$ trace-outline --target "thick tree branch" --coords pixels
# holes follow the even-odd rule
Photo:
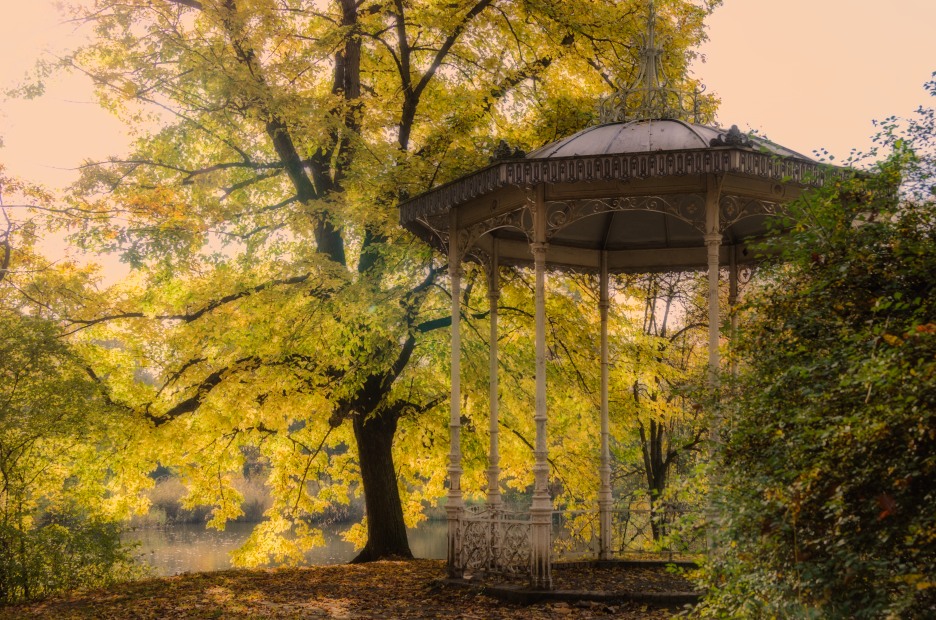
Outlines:
[[[107,405],[127,411],[137,413],[134,409],[123,403],[118,402],[113,399],[110,393],[107,389],[107,384],[105,380],[97,375],[93,368],[86,364],[81,364],[85,372],[99,388],[101,396]],[[143,415],[146,419],[157,424],[158,422],[157,418],[153,416],[145,409]]]
[[[198,10],[203,10],[203,6],[201,2],[197,0],[163,0],[174,4],[181,5]]]
[[[175,320],[187,323],[197,320],[206,314],[224,305],[278,286],[300,284],[307,281],[313,274],[308,273],[288,278],[276,279],[268,281],[247,289],[233,293],[211,301],[193,312],[184,313],[149,315],[142,312],[132,312],[118,313],[97,317],[93,319],[82,319],[66,318],[65,321],[72,325],[78,325],[82,327],[67,333],[70,335],[82,329],[98,324],[116,320],[148,317],[158,320]]]
[[[400,149],[404,151],[408,149],[410,136],[421,96],[423,92],[434,77],[452,48],[467,28],[468,24],[491,4],[493,0],[480,0],[467,13],[443,41],[429,65],[416,84],[412,85],[412,77],[407,67],[409,62],[403,59],[404,49],[408,54],[411,49],[402,25],[403,21],[403,2],[397,2],[398,22],[398,35],[403,37],[400,42],[401,48],[401,82],[404,98],[399,127],[398,142]]]
[[[427,333],[439,329],[443,329],[451,326],[451,316],[446,316],[424,321],[413,328],[420,333]],[[511,306],[498,306],[498,312],[512,312],[530,318],[534,318],[531,314],[523,309]],[[484,319],[490,314],[490,310],[486,310],[462,315],[466,318],[479,319]]]
[[[266,120],[265,130],[295,189],[297,197],[301,203],[308,205],[324,196],[332,188],[330,177],[322,170],[330,158],[320,151],[308,164],[315,182],[310,178],[285,120],[271,108],[272,93],[256,54],[250,45],[237,19],[237,3],[233,0],[226,0],[223,21],[231,45],[239,62],[243,65],[262,94],[251,102]],[[339,230],[334,224],[326,209],[314,214],[316,246],[318,250],[340,265],[346,265],[344,243]]]
[[[253,370],[261,366],[263,362],[258,358],[250,356],[236,360],[231,366],[216,370],[203,379],[196,387],[193,395],[181,401],[163,413],[158,415],[150,414],[147,410],[147,415],[157,426],[168,422],[185,414],[196,411],[207,398],[213,389],[222,383],[227,376],[234,372],[245,370]]]

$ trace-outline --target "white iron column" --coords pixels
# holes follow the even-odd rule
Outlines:
[[[550,589],[552,585],[550,556],[551,538],[552,504],[548,488],[548,458],[546,434],[547,409],[546,392],[546,326],[545,301],[546,237],[545,188],[541,185],[535,189],[534,238],[531,248],[534,260],[535,280],[535,416],[535,438],[534,491],[531,508],[532,564],[531,585],[535,588]]]
[[[709,177],[706,205],[706,233],[704,239],[707,250],[708,280],[709,359],[709,367],[708,372],[709,382],[712,387],[716,386],[719,364],[719,270],[720,266],[719,259],[721,240],[719,216],[720,180],[714,177]]]
[[[488,296],[490,320],[489,371],[489,407],[490,411],[489,430],[490,437],[487,500],[490,508],[496,510],[501,507],[502,501],[499,485],[499,456],[498,423],[499,404],[498,389],[498,301],[500,296],[499,283],[499,267],[498,244],[494,238],[490,267]]]
[[[732,246],[729,256],[729,298],[728,298],[730,313],[730,329],[729,338],[733,340],[736,334],[738,318],[736,311],[736,306],[738,302],[739,272],[737,263],[736,248]],[[734,353],[729,355],[730,372],[732,376],[736,375],[737,369],[737,364]],[[734,348],[729,348],[730,351]]]
[[[600,362],[601,366],[600,389],[600,423],[601,427],[600,464],[600,485],[598,494],[599,516],[599,559],[610,559],[611,539],[611,509],[612,505],[610,456],[609,445],[609,363],[608,326],[609,302],[607,252],[602,251],[601,256],[599,293],[600,325]]]
[[[460,522],[464,506],[461,488],[461,478],[462,474],[460,440],[460,405],[461,401],[460,384],[460,322],[461,272],[460,255],[458,247],[457,222],[455,210],[453,208],[451,218],[448,254],[451,289],[451,387],[450,414],[450,447],[448,471],[449,485],[446,508],[448,524],[448,572],[450,577],[461,578],[463,569],[460,554]]]

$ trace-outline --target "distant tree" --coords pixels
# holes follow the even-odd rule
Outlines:
[[[780,256],[762,278],[763,287],[749,298],[737,347],[741,371],[733,395],[725,404],[724,444],[718,453],[717,543],[705,576],[709,594],[697,614],[707,617],[770,618],[936,618],[936,236],[936,204],[933,200],[932,109],[913,121],[911,133],[897,133],[893,122],[881,137],[894,154],[871,171],[801,200],[791,210],[792,233],[775,242]]]
[[[624,421],[637,427],[637,438],[642,459],[643,490],[653,503],[662,501],[674,470],[681,464],[684,469],[695,460],[693,455],[701,451],[706,429],[691,399],[686,398],[686,390],[705,363],[703,356],[706,350],[702,330],[706,324],[700,302],[705,283],[692,273],[676,273],[646,275],[632,284],[629,292],[642,302],[642,322],[638,334],[632,334],[621,342],[618,363],[621,367],[615,374]],[[655,520],[652,524],[655,540],[663,534]]]

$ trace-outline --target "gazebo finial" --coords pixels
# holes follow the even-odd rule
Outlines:
[[[646,31],[639,45],[639,64],[637,77],[631,85],[619,80],[617,91],[602,99],[599,105],[599,124],[635,120],[670,119],[687,120],[699,123],[698,99],[702,91],[697,89],[689,93],[670,86],[663,70],[663,48],[656,41],[656,24],[657,16],[653,0],[649,1]]]

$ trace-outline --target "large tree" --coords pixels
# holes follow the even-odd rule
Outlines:
[[[367,511],[367,542],[358,559],[409,554],[404,515],[419,512],[419,487],[436,494],[443,480],[440,457],[414,456],[434,445],[438,424],[425,418],[446,394],[433,365],[444,362],[436,329],[447,325],[440,286],[445,266],[396,226],[397,201],[483,164],[500,138],[526,149],[570,133],[588,122],[598,94],[635,71],[634,35],[644,26],[643,2],[474,0],[468,2],[335,0],[99,0],[75,7],[75,18],[94,27],[93,42],[64,63],[94,78],[102,102],[125,119],[139,136],[129,157],[89,163],[64,218],[90,247],[117,251],[138,270],[118,292],[50,312],[86,335],[84,346],[113,397],[149,417],[193,487],[189,500],[217,502],[216,523],[237,513],[237,497],[224,475],[240,465],[245,445],[258,445],[268,461],[277,504],[248,547],[288,558],[316,536],[304,521],[330,501],[347,501],[354,479],[363,485]],[[703,38],[702,19],[716,2],[658,1],[674,75],[683,75],[692,47]],[[262,544],[287,529],[300,535],[290,543]],[[412,462],[394,463],[395,444]],[[122,343],[102,352],[101,341]]]

